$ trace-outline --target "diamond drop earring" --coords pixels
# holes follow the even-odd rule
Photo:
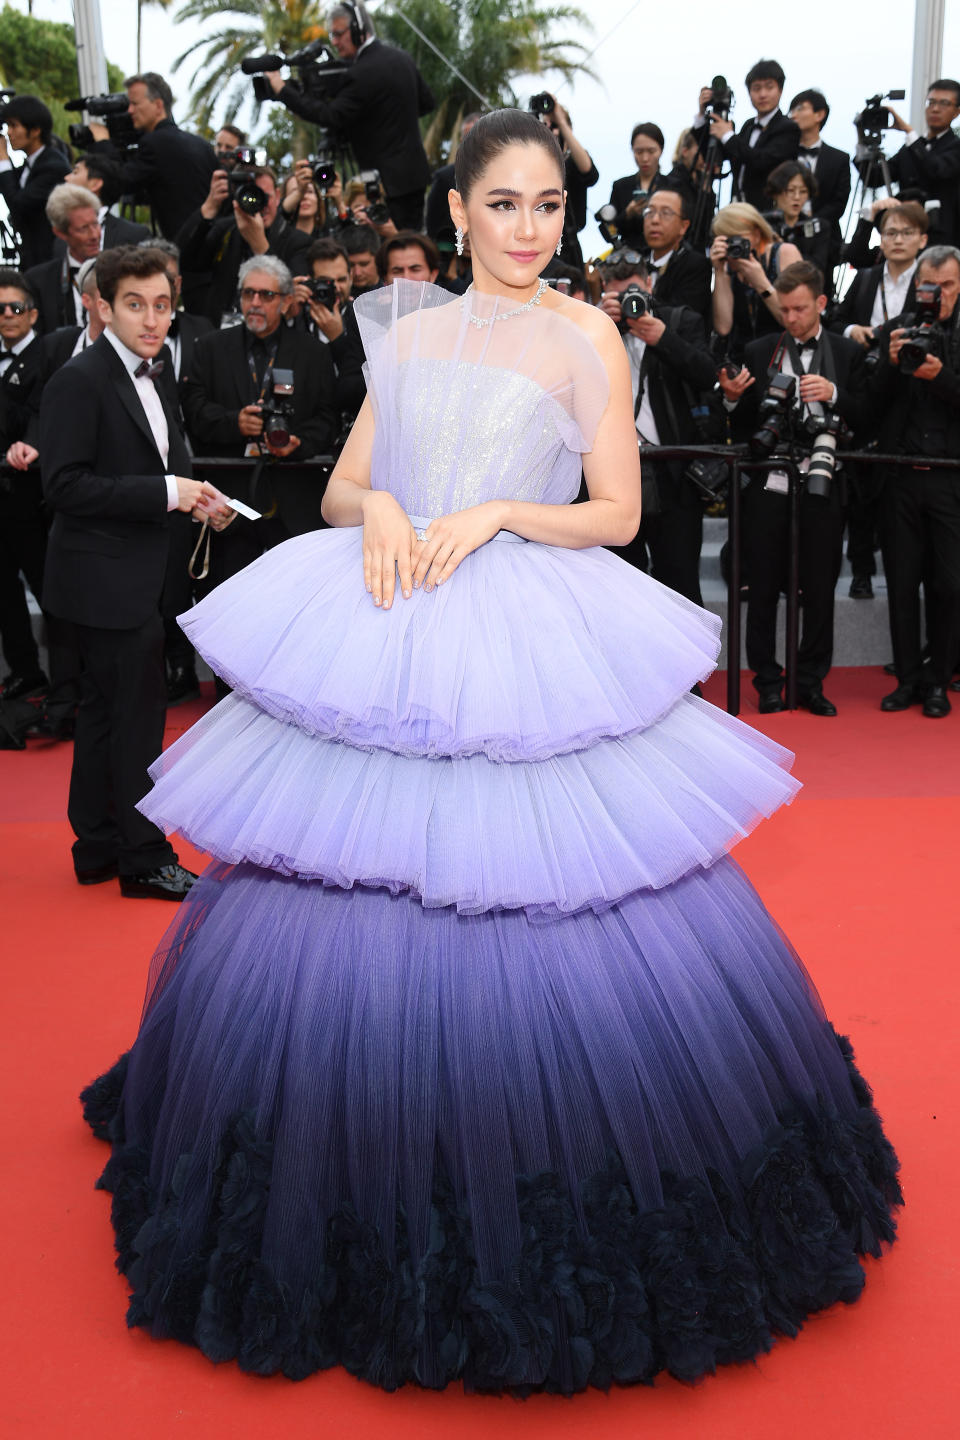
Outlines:
[[[457,255],[462,256],[464,252],[464,230],[460,227],[456,227],[455,246]]]
[[[558,241],[556,249],[556,255],[559,256],[561,252],[562,246],[562,234]]]

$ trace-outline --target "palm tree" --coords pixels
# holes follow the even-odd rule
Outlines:
[[[247,100],[255,119],[259,109],[249,78],[240,74],[240,61],[248,55],[266,52],[292,53],[326,34],[324,0],[184,0],[175,17],[175,21],[196,20],[206,25],[227,20],[221,27],[190,46],[173,64],[176,71],[191,55],[199,55],[199,62],[191,80],[191,118],[203,129],[209,129],[213,112],[226,95],[226,104],[222,119],[231,122]]]
[[[379,35],[410,52],[439,102],[423,138],[430,160],[438,164],[449,147],[451,156],[464,114],[482,108],[477,91],[489,106],[517,105],[513,82],[526,75],[556,75],[568,81],[577,73],[592,74],[587,64],[587,47],[577,39],[554,34],[560,25],[589,29],[591,24],[582,10],[570,4],[542,6],[535,0],[386,0],[374,16]],[[419,38],[408,19],[443,53],[443,61]],[[469,81],[472,89],[454,72],[453,66]]]

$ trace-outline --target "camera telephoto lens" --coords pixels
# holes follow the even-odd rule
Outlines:
[[[268,196],[256,183],[255,177],[248,172],[234,172],[230,177],[230,184],[232,200],[245,214],[252,216],[261,214],[269,204]]]
[[[635,284],[631,284],[625,290],[620,293],[620,302],[621,320],[639,319],[652,312],[653,304],[650,295]]]

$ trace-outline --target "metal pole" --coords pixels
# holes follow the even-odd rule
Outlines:
[[[941,75],[945,6],[945,0],[916,0],[915,7],[913,57],[910,96],[910,118],[913,129],[920,135],[926,134],[925,99],[929,84]]]
[[[786,605],[785,667],[786,671],[785,702],[787,710],[797,709],[797,672],[799,623],[800,486],[798,469],[795,461],[791,460],[787,467],[788,476],[789,534],[788,540],[789,560]]]
[[[74,21],[80,94],[85,96],[107,93],[108,87],[106,61],[103,43],[99,0],[73,0]]]
[[[728,535],[730,544],[728,594],[727,645],[727,712],[735,716],[740,713],[741,657],[741,602],[740,598],[742,559],[740,463],[736,457],[731,459],[728,495]]]

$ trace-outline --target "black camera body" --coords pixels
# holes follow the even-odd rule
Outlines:
[[[291,440],[294,409],[294,371],[287,369],[274,367],[267,377],[260,411],[263,422],[263,438],[276,448],[284,448]]]
[[[365,196],[367,202],[366,211],[370,224],[377,225],[385,223],[389,218],[389,209],[382,199],[382,193],[380,172],[374,169],[359,172],[355,178],[363,183]]]
[[[944,359],[941,333],[933,328],[935,322],[939,317],[941,297],[941,287],[931,283],[921,283],[916,286],[916,311],[910,318],[912,323],[903,329],[904,342],[898,356],[901,373],[907,376],[912,376],[930,355]]]
[[[126,94],[115,93],[101,96],[78,97],[65,103],[64,109],[71,112],[86,112],[105,123],[110,139],[118,149],[125,150],[135,149],[139,142],[139,137],[129,113],[129,100]],[[95,141],[88,125],[73,123],[68,126],[68,136],[71,144],[82,151],[91,149]]]
[[[317,127],[316,153],[310,160],[314,181],[322,196],[325,196],[335,183],[337,178],[335,148],[330,131],[324,127]]]
[[[539,92],[531,97],[529,103],[529,110],[533,113],[539,115],[548,115],[554,112],[554,101],[552,96],[547,92]]]
[[[614,205],[607,203],[599,208],[594,217],[603,238],[609,243],[615,245],[620,237],[616,221],[617,211]]]
[[[729,119],[729,114],[733,104],[733,95],[730,87],[724,75],[715,75],[712,80],[711,85],[712,95],[711,100],[704,110],[704,114],[709,121],[709,116],[716,116],[725,120]]]
[[[767,391],[758,407],[759,428],[750,439],[749,444],[752,453],[758,458],[765,458],[771,455],[777,447],[785,443],[789,437],[797,386],[796,377],[777,372],[772,378]]]
[[[338,293],[335,281],[327,277],[314,277],[309,280],[308,284],[313,298],[316,303],[330,311],[333,311],[338,299]]]
[[[902,100],[906,97],[903,89],[893,89],[885,94],[878,93],[866,99],[863,110],[855,118],[854,122],[857,128],[861,143],[875,145],[880,142],[883,130],[891,128],[894,123],[890,110],[882,104],[883,99]]]
[[[646,315],[653,313],[654,306],[652,296],[635,283],[631,283],[619,294],[621,325],[631,319],[639,319]]]
[[[257,176],[252,170],[233,170],[228,176],[231,200],[246,214],[251,216],[262,214],[269,203],[269,198],[265,192],[257,183]]]
[[[241,73],[252,76],[255,98],[261,103],[277,102],[277,97],[264,77],[268,72],[276,72],[286,65],[297,73],[287,83],[306,97],[330,101],[341,89],[347,74],[347,67],[323,40],[317,40],[289,56],[271,53],[247,57],[240,62]]]
[[[752,249],[749,237],[733,235],[727,238],[726,260],[745,260],[751,257]]]

